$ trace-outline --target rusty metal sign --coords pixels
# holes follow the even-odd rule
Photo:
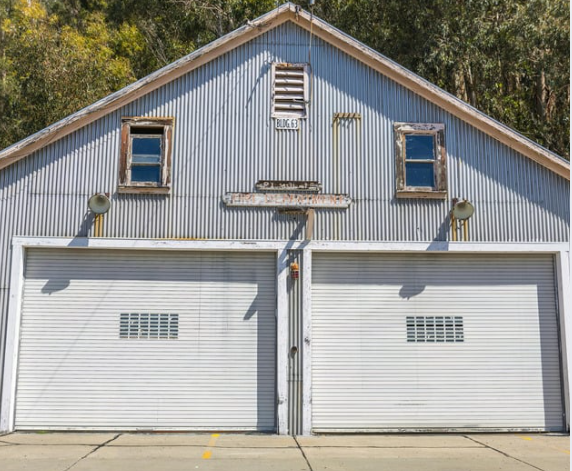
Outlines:
[[[274,180],[259,180],[256,184],[256,189],[260,191],[313,191],[320,192],[322,187],[320,183],[316,181],[296,181]]]
[[[227,206],[254,207],[269,207],[292,208],[332,208],[343,209],[348,208],[352,201],[350,197],[346,195],[336,194],[310,194],[288,193],[228,193],[223,196],[223,201]]]

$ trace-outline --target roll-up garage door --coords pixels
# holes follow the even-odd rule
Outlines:
[[[313,408],[313,427],[315,431],[350,430],[484,429],[562,430],[563,422],[559,359],[559,343],[553,263],[551,256],[504,256],[334,254],[314,254],[312,302],[313,348],[312,366]]]
[[[223,253],[32,249],[28,251],[25,274],[16,406],[16,429],[104,429],[245,430],[271,431],[275,429],[275,255],[268,253]]]

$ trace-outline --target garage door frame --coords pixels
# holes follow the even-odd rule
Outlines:
[[[287,335],[282,334],[288,331],[288,299],[287,288],[288,274],[287,251],[295,249],[302,251],[304,260],[301,276],[302,288],[303,337],[305,341],[302,373],[303,391],[302,411],[303,435],[310,435],[312,410],[311,367],[312,343],[311,320],[312,252],[340,251],[345,252],[371,252],[404,253],[433,252],[519,254],[532,253],[553,255],[555,259],[555,282],[557,294],[561,347],[561,363],[566,429],[570,430],[570,374],[569,369],[572,364],[572,349],[566,347],[572,344],[572,307],[570,298],[570,258],[569,245],[565,243],[493,243],[441,242],[390,242],[386,243],[306,241],[189,241],[171,240],[14,237],[12,243],[11,278],[2,389],[2,402],[0,410],[0,432],[10,432],[14,430],[16,388],[22,295],[23,289],[26,248],[81,248],[90,249],[216,251],[267,251],[276,253],[277,272],[276,284],[277,372],[276,394],[277,434],[288,434],[288,398],[287,371],[289,346]]]
[[[286,373],[287,369],[287,338],[279,332],[288,332],[288,302],[286,292],[287,274],[287,264],[286,249],[282,243],[269,242],[223,241],[191,241],[104,239],[39,238],[27,237],[14,237],[12,247],[10,299],[8,310],[6,350],[2,387],[2,402],[0,410],[0,432],[12,432],[15,428],[16,389],[19,358],[20,330],[26,259],[27,250],[33,248],[75,249],[96,250],[100,249],[168,251],[197,251],[218,252],[233,251],[254,252],[267,252],[275,254],[276,266],[276,295],[277,299],[276,312],[276,416],[277,434],[287,434],[288,402],[287,398],[288,390]]]
[[[428,431],[561,432],[564,426],[559,333],[556,296],[554,256],[542,254],[503,254],[415,253],[371,253],[323,252],[314,254],[313,287],[313,401],[312,431],[316,433]],[[410,343],[411,332],[408,323],[406,343],[404,338],[405,316],[453,316],[460,323],[465,319],[465,339],[460,341],[448,335],[446,343]],[[461,301],[465,296],[478,301],[474,304]],[[452,335],[458,324],[444,328]],[[347,269],[338,271],[338,265]]]
[[[311,340],[305,347],[303,377],[303,413],[304,435],[312,435],[312,374],[311,370],[312,356],[312,298],[311,294],[312,284],[312,253],[320,252],[371,253],[396,253],[403,254],[428,253],[485,254],[537,254],[550,255],[554,257],[557,320],[559,329],[561,382],[566,431],[570,432],[570,373],[569,369],[572,364],[572,347],[566,347],[572,345],[572,308],[570,299],[570,254],[568,245],[560,243],[528,243],[524,244],[510,243],[465,243],[437,242],[427,243],[407,242],[401,243],[318,242],[308,245],[304,251],[304,292],[303,296],[304,308],[303,338]],[[330,429],[327,433],[336,433]],[[409,432],[416,432],[412,428]]]

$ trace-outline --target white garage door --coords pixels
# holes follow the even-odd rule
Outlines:
[[[88,250],[34,250],[27,253],[17,390],[16,429],[171,429],[248,430],[269,431],[275,429],[275,255],[266,253],[143,252]]]
[[[489,429],[562,430],[563,424],[559,360],[559,345],[555,295],[553,261],[550,256],[487,256],[314,254],[312,309],[313,337],[313,426],[316,431],[339,430],[436,429]]]

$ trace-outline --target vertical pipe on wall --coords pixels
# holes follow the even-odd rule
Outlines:
[[[289,344],[288,369],[288,393],[289,399],[288,418],[290,435],[299,435],[303,433],[302,426],[302,360],[303,356],[302,319],[302,293],[301,284],[303,281],[298,276],[294,276],[291,269],[289,278],[288,276],[289,324],[288,332]],[[302,251],[298,250],[288,250],[288,263],[291,268],[296,263],[299,269],[298,274],[303,271],[303,262]]]

